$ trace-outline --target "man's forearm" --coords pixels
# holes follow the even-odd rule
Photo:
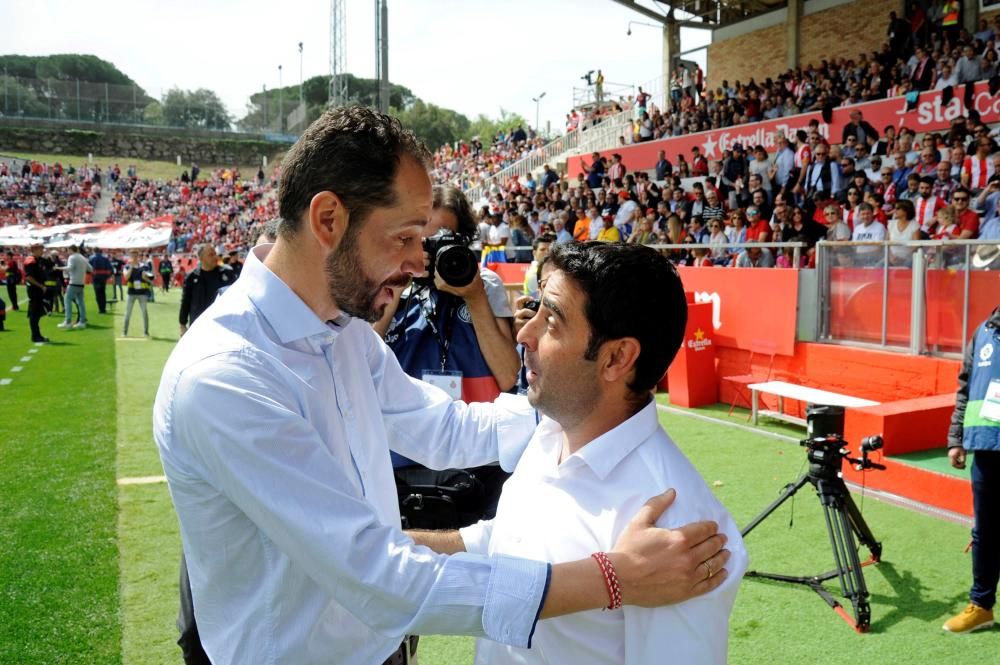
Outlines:
[[[503,322],[508,329],[504,331],[493,312],[485,292],[479,296],[471,297],[466,300],[479,346],[485,360],[501,391],[509,390],[515,383],[520,366],[520,362],[510,330],[510,323]]]
[[[424,530],[416,529],[414,530],[406,530],[405,533],[413,539],[416,544],[427,547],[440,554],[445,554],[449,555],[467,551],[465,545],[458,530]]]

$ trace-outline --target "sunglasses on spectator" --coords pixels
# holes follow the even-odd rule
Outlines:
[[[848,137],[847,140],[849,142],[854,142],[856,141],[856,137]]]
[[[954,202],[958,202],[960,201],[964,202],[969,200],[969,197],[965,196],[953,196],[953,200]]]

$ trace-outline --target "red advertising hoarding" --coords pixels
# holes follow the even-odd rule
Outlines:
[[[857,110],[863,112],[865,120],[873,125],[880,134],[886,126],[907,127],[919,133],[948,129],[953,119],[965,114],[967,110],[964,104],[964,86],[958,86],[949,104],[942,104],[941,90],[922,93],[913,109],[908,111],[905,98],[898,97],[833,109],[831,123],[824,123],[820,111],[777,119],[614,148],[600,153],[609,157],[613,153],[620,153],[629,171],[654,169],[658,151],[664,150],[669,160],[675,164],[679,154],[689,157],[693,147],[699,147],[708,160],[722,160],[724,152],[737,142],[745,146],[763,145],[769,152],[774,152],[778,133],[791,137],[800,129],[807,129],[810,119],[819,120],[819,132],[833,143],[840,143],[843,127],[849,122],[850,112]],[[985,123],[1000,123],[1000,95],[990,95],[986,81],[975,85],[970,109],[977,110]],[[582,172],[581,159],[590,162],[590,155],[570,157],[567,161],[567,175],[573,180]]]
[[[715,343],[722,346],[749,350],[755,340],[767,340],[776,344],[776,352],[781,355],[794,355],[798,293],[798,270],[774,268],[765,269],[743,268],[679,267],[679,271],[686,292],[693,292],[696,303],[712,303],[712,323]]]

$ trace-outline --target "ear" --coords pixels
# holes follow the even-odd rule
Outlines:
[[[641,350],[640,342],[631,336],[605,342],[601,352],[601,378],[610,383],[627,382],[632,374]]]
[[[349,221],[349,212],[337,194],[329,191],[324,191],[316,194],[311,200],[306,214],[307,227],[322,248],[328,251],[333,251],[338,247],[346,232]]]

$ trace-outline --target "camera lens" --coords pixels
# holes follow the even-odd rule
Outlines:
[[[435,259],[435,269],[442,279],[451,286],[460,287],[466,286],[472,282],[478,270],[478,263],[474,253],[465,246],[457,245],[450,245],[439,250]]]

